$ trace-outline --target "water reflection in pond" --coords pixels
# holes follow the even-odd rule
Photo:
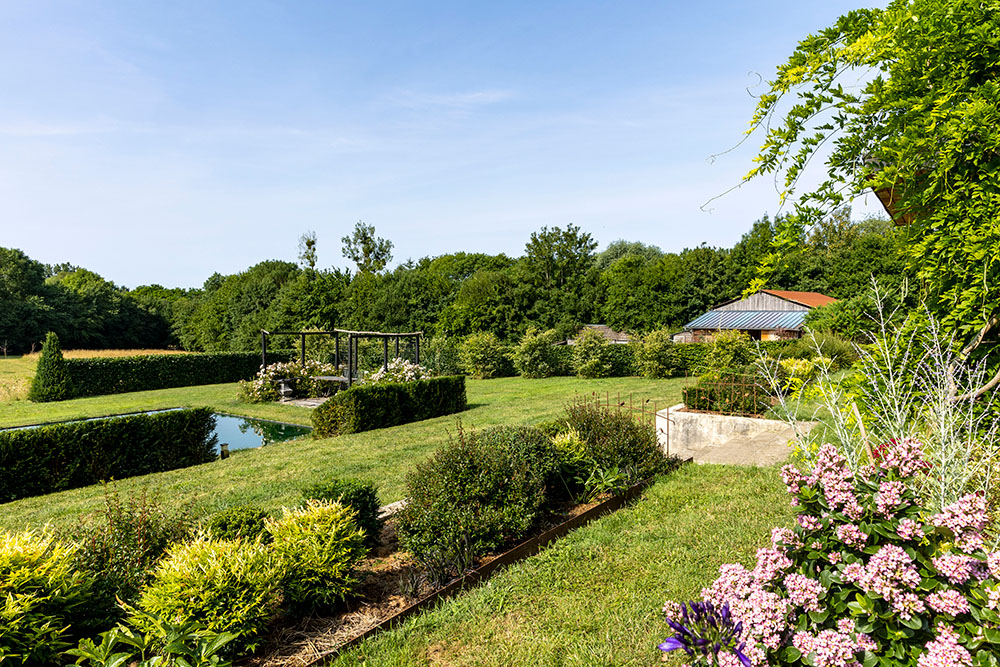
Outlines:
[[[260,419],[220,414],[215,414],[216,426],[215,432],[219,443],[228,443],[230,451],[253,448],[298,438],[310,433],[312,429],[308,427]]]

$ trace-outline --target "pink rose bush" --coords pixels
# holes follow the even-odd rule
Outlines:
[[[658,647],[665,651],[683,650],[694,664],[757,666],[766,665],[805,665],[816,667],[912,666],[917,667],[980,667],[1000,665],[1000,555],[984,551],[984,532],[990,524],[984,498],[971,493],[934,515],[924,509],[915,490],[917,478],[929,469],[918,442],[907,439],[882,445],[873,457],[874,463],[855,476],[833,445],[824,445],[810,474],[787,465],[781,473],[799,517],[794,528],[774,528],[771,546],[758,550],[756,566],[749,570],[738,563],[721,566],[719,578],[702,591],[702,602],[680,605],[670,602],[663,608],[674,634]]]

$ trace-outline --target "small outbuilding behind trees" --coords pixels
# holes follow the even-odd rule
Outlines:
[[[683,331],[673,336],[674,342],[700,342],[710,340],[719,330],[736,330],[744,332],[755,340],[783,340],[801,337],[806,316],[811,309],[831,303],[837,299],[818,293],[780,290],[762,290],[746,298],[733,300],[722,304],[686,324]]]

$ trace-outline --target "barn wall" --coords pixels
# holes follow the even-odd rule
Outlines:
[[[720,306],[714,310],[743,311],[806,311],[810,308],[764,292],[757,292],[748,298]]]

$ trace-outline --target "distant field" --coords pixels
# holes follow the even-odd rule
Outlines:
[[[63,350],[63,357],[72,359],[87,358],[125,357],[129,356],[152,355],[192,354],[190,352],[182,350],[160,349],[106,349],[102,350]],[[24,355],[23,359],[37,360],[40,355],[40,351],[29,355]]]
[[[5,402],[25,400],[31,383],[40,352],[20,356],[0,357],[0,404]],[[160,349],[109,349],[107,350],[63,350],[63,356],[68,359],[122,357],[145,355],[191,354],[187,351]]]

